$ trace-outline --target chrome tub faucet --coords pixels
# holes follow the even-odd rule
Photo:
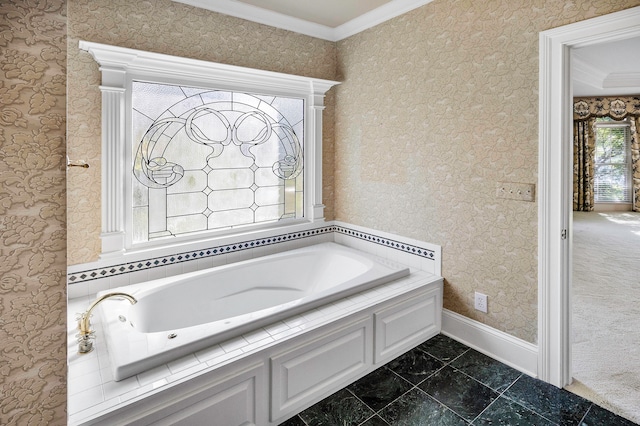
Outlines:
[[[78,353],[83,354],[90,353],[93,349],[93,342],[92,340],[95,336],[95,332],[91,328],[90,319],[92,310],[101,302],[109,298],[123,298],[129,301],[133,305],[137,303],[137,300],[132,296],[126,293],[120,292],[114,292],[112,293],[108,293],[100,297],[92,303],[86,311],[78,316],[78,328],[80,332],[77,336],[78,346]]]

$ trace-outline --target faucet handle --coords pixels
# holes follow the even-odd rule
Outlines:
[[[80,334],[76,335],[77,339],[78,347],[78,354],[85,354],[91,352],[93,349],[93,343],[92,339],[95,337],[95,333],[92,330],[90,333],[84,334]]]
[[[77,327],[80,331],[82,333],[89,333],[92,331],[91,328],[91,324],[90,319],[93,315],[89,312],[87,311],[83,313],[82,313],[78,319],[78,327]]]
[[[79,333],[75,335],[75,337],[78,343],[79,343],[86,340],[95,338],[95,331],[93,330],[91,330],[87,333]]]

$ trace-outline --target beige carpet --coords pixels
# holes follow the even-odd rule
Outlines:
[[[574,382],[568,389],[627,419],[640,423],[640,213],[624,212],[601,213],[597,212],[574,212],[573,233],[573,273],[572,300],[573,304],[572,335],[572,366]]]

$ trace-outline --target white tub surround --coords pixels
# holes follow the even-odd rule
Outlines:
[[[226,425],[252,424],[274,426],[440,332],[442,308],[442,279],[439,275],[441,247],[339,222],[331,222],[313,228],[232,241],[195,251],[183,252],[160,258],[142,259],[123,265],[99,265],[93,269],[80,266],[70,271],[68,408],[70,425],[99,424],[169,424],[188,419],[196,424],[216,418]],[[233,263],[248,259],[328,241],[332,241],[411,267],[409,275],[278,320],[186,355],[120,381],[114,381],[109,352],[104,342],[103,322],[98,314],[93,320],[97,336],[94,352],[84,355],[77,354],[75,313],[84,311],[94,298],[96,291],[111,289],[146,279],[160,271],[158,278],[198,270],[197,266]]]
[[[76,354],[75,327],[69,326],[69,425],[113,424],[168,424],[187,419],[195,424],[206,424],[207,419],[216,418],[228,426],[249,424],[275,426],[438,333],[441,327],[442,299],[442,278],[426,272],[415,270],[408,276],[262,327],[117,382],[111,372],[108,348],[96,341],[96,350],[88,355]],[[89,299],[81,298],[70,302],[69,312],[83,309]],[[94,324],[98,336],[104,336],[100,318],[96,318]]]

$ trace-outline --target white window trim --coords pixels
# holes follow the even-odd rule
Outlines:
[[[304,220],[310,223],[324,220],[324,205],[322,199],[322,115],[325,93],[338,82],[253,69],[161,54],[83,41],[79,41],[80,49],[89,52],[100,66],[103,81],[100,87],[102,94],[102,199],[101,259],[116,258],[137,250],[128,241],[126,232],[131,229],[129,209],[131,203],[127,188],[128,175],[131,153],[127,150],[131,115],[129,106],[131,82],[135,80],[151,81],[170,84],[190,85],[215,89],[304,98],[307,110],[305,121],[304,188],[305,193]],[[173,241],[161,242],[163,248],[172,243],[182,244],[190,239],[181,237]],[[200,241],[212,238],[216,233],[211,231],[196,239]]]

